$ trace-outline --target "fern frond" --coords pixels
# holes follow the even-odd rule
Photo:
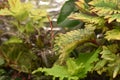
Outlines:
[[[112,15],[108,15],[103,18],[108,19],[108,23],[110,23],[115,20],[117,21],[115,22],[120,22],[120,14],[114,14]]]
[[[89,5],[83,0],[78,0],[80,1],[76,1],[75,3],[80,10],[81,11],[87,13],[85,12],[89,13]]]
[[[108,74],[114,78],[118,75],[119,75],[120,71],[120,56],[115,54],[117,52],[117,48],[118,50],[119,48],[117,44],[111,44],[113,45],[103,46],[103,51],[99,54],[103,55],[101,56],[102,60],[101,60],[96,64],[95,69],[98,73],[106,72],[110,73]]]
[[[81,13],[77,14],[74,14],[70,16],[70,18],[80,20],[84,22],[91,23],[92,24],[96,24],[100,25],[105,23],[104,19],[101,17],[94,16]]]
[[[97,0],[99,1],[95,0],[91,0],[93,1],[89,2],[90,5],[101,7],[107,7],[105,6],[112,8],[112,9],[116,9],[118,6],[118,2],[119,4],[120,0]]]
[[[76,30],[69,32],[65,34],[61,34],[57,37],[55,39],[55,43],[54,48],[57,53],[60,54],[59,60],[58,63],[60,60],[60,63],[63,63],[65,59],[69,56],[69,53],[73,51],[73,48],[74,50],[77,46],[78,45],[87,41],[91,39],[94,35],[94,31],[89,30],[85,29],[80,29]]]
[[[116,29],[112,29],[114,30],[107,31],[105,35],[107,35],[104,37],[108,40],[120,40],[120,30]]]
[[[97,0],[99,1],[95,0],[92,0],[89,4],[94,7],[91,7],[91,12],[93,12],[100,16],[105,16],[109,14],[109,15],[112,14],[120,13],[119,6],[120,0]]]

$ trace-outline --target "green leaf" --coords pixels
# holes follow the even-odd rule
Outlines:
[[[93,12],[100,16],[105,16],[113,14],[120,13],[119,6],[120,1],[118,0],[101,0],[97,1],[95,0],[91,0],[93,1],[89,2],[90,5],[94,6],[96,6],[92,8],[91,11],[92,12]]]
[[[25,27],[25,31],[26,33],[30,33],[34,32],[35,29],[34,28],[32,22],[28,22],[24,28],[24,26],[20,26],[23,27],[23,30]]]
[[[46,17],[47,13],[45,10],[37,9],[33,9],[32,11],[31,9],[30,16],[29,14],[30,18],[31,18],[35,21],[40,20],[42,20],[43,17],[48,18]],[[47,20],[46,19],[46,21],[47,21]]]
[[[76,80],[75,79],[77,80],[79,78],[76,76],[72,76],[68,73],[67,68],[68,67],[63,66],[55,65],[51,68],[39,68],[31,73],[34,74],[38,72],[45,72],[46,75],[52,75],[54,79],[55,78],[58,77],[62,80],[65,78],[72,79]]]
[[[31,53],[33,52],[31,51],[27,48],[25,44],[18,43],[16,44],[3,44],[0,48],[1,52],[2,50],[2,55],[5,55],[2,57],[6,57],[4,58],[6,62],[7,65],[8,63],[10,67],[20,72],[30,73],[32,68],[33,67],[36,65],[33,65],[33,60],[37,60],[35,59],[37,58],[35,54]],[[13,63],[10,63],[11,62]]]
[[[99,60],[95,66],[94,65],[94,70],[96,70],[96,71],[104,67],[107,62],[107,60]]]
[[[64,66],[54,65],[55,66],[50,69],[45,68],[44,67],[42,71],[46,71],[47,73],[45,74],[55,75],[53,76],[60,77],[58,76],[63,77],[68,77],[69,73],[68,75],[67,70]]]
[[[82,72],[84,69],[84,65],[82,63],[78,65],[75,61],[74,59],[69,58],[66,63],[67,64],[68,72],[69,74],[75,76],[76,75],[82,78],[84,77],[82,74]],[[80,73],[81,75],[79,75]]]
[[[85,67],[84,74],[85,74],[89,71],[91,71],[94,66],[94,64],[93,63],[99,60],[98,57],[99,54],[101,50],[99,47],[97,50],[91,53],[83,53],[82,55],[82,53],[78,56],[80,57],[76,59],[76,62],[80,64],[80,63],[84,63],[83,64]]]
[[[107,47],[103,46],[103,51],[99,54],[102,54],[101,58],[104,58],[105,60],[114,61],[116,57],[116,55],[111,52]]]
[[[115,78],[118,74],[120,70],[120,66],[116,66],[113,72],[113,78]]]
[[[22,43],[22,40],[16,37],[11,37],[9,40],[4,43],[5,44],[18,43]]]
[[[110,44],[112,45],[108,45],[107,47],[111,52],[115,54],[115,52],[116,54],[119,48],[118,44]],[[103,49],[104,49],[104,48],[103,47]]]
[[[21,4],[20,0],[8,0],[8,2],[11,8],[13,9],[17,7],[18,7],[18,10],[20,6],[21,8]]]
[[[87,4],[89,2],[89,0],[80,0],[75,2],[76,5],[77,5],[77,7],[80,9],[81,12],[86,13],[89,12],[89,5]],[[87,2],[87,3],[86,3]]]
[[[73,14],[70,16],[68,17],[76,20],[80,20],[84,22],[93,24],[102,25],[105,23],[105,20],[101,17],[94,16],[86,14],[81,13],[77,14]]]
[[[106,7],[106,6],[111,8],[116,9],[118,2],[118,0],[101,0],[97,1],[95,0],[91,0],[93,1],[89,2],[89,4],[94,6],[101,7]]]
[[[94,37],[94,32],[91,30],[83,29],[79,29],[77,30],[73,30],[75,31],[68,32],[65,34],[61,34],[55,38],[54,50],[56,51],[59,56],[60,54],[59,59],[57,62],[62,64],[63,63],[65,59],[68,59],[66,58],[70,55],[68,54],[73,51],[73,48],[74,50],[77,46],[78,45],[89,40]]]
[[[108,40],[120,40],[120,30],[116,29],[112,29],[114,30],[107,31],[105,35],[107,35],[104,37]]]
[[[9,6],[10,4],[10,7],[9,11],[13,14],[11,15],[18,19],[20,20],[21,19],[25,19],[28,15],[27,11],[26,7],[27,9],[26,5],[28,4],[24,5],[26,3],[21,3],[21,1],[19,0],[8,0]],[[29,7],[31,7],[30,5]],[[29,9],[28,8],[28,10],[29,10]]]
[[[120,22],[120,14],[114,14],[112,15],[108,15],[103,18],[108,19],[108,23],[112,23],[110,22],[117,20],[115,21]]]
[[[61,10],[58,18],[57,23],[59,24],[65,20],[73,11],[75,7],[74,2],[74,0],[68,0],[70,1],[66,1]]]
[[[103,51],[99,54],[101,54],[101,60],[99,61],[98,62],[94,68],[100,75],[102,72],[108,72],[110,76],[114,78],[119,74],[120,68],[120,56],[118,55],[116,55],[116,49],[113,48],[120,48],[114,44],[111,45],[105,46],[103,46]]]
[[[52,75],[54,77],[58,77],[62,79],[63,80],[65,78],[67,78],[69,80],[78,80],[80,78],[84,78],[86,76],[87,72],[91,70],[93,67],[93,65],[92,64],[98,60],[98,53],[100,52],[100,48],[95,51],[95,52],[87,54],[80,54],[80,57],[77,59],[70,59],[72,58],[67,59],[66,65],[62,66],[58,65],[55,65],[51,68],[45,68],[41,69],[43,68],[38,68],[37,70],[33,71],[33,75],[34,74],[38,72],[45,72],[46,75]]]

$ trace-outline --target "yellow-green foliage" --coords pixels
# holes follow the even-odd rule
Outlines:
[[[86,23],[88,23],[94,26],[95,24],[96,28],[100,27],[103,29],[101,30],[106,32],[105,37],[106,35],[106,39],[111,40],[120,40],[119,37],[119,35],[115,35],[117,33],[118,34],[120,33],[119,29],[119,25],[117,25],[120,21],[120,5],[119,7],[120,1],[118,0],[98,0],[100,1],[93,0],[88,3],[87,3],[84,0],[78,1],[77,0],[76,4],[80,10],[80,13],[71,15],[70,18],[77,19],[78,19]],[[114,31],[112,29],[112,31],[109,29],[113,28],[116,29],[116,28],[119,30],[114,30]],[[114,24],[112,25],[107,25],[107,23],[110,24]],[[116,36],[115,37],[111,37],[114,35]],[[116,23],[113,22],[117,21],[116,22]],[[104,30],[107,29],[107,31]],[[113,32],[115,31],[117,31],[117,32]]]
[[[30,3],[23,3],[19,1],[21,0],[8,0],[8,7],[5,8],[0,10],[0,15],[4,16],[5,18],[9,17],[11,19],[7,22],[5,22],[9,25],[4,27],[9,27],[10,31],[9,29],[8,32],[6,32],[6,31],[2,34],[0,36],[4,34],[5,33],[7,33],[9,34],[6,34],[10,37],[8,38],[5,37],[6,41],[3,41],[0,46],[0,50],[1,52],[0,57],[3,57],[6,62],[6,65],[21,72],[25,72],[30,73],[32,70],[34,66],[33,63],[34,63],[33,60],[37,59],[36,55],[33,53],[32,49],[33,48],[29,46],[32,44],[30,38],[31,40],[31,34],[36,32],[39,36],[40,31],[39,30],[40,27],[42,27],[47,18],[46,19],[47,14],[45,10],[43,9],[37,9]],[[12,34],[14,35],[10,35],[9,33],[13,33]],[[37,41],[41,41],[39,40],[35,40],[36,42],[37,43]],[[38,44],[38,45],[42,45],[40,44]]]
[[[110,76],[111,80],[117,76],[119,73],[120,75],[120,57],[119,53],[120,49],[120,25],[120,8],[119,3],[120,5],[120,0],[90,0],[90,2],[87,2],[87,0],[77,0],[75,3],[77,6],[79,10],[80,11],[69,16],[69,18],[76,19],[84,22],[85,24],[84,26],[85,28],[72,31],[68,32],[65,34],[60,34],[55,38],[55,42],[54,49],[57,55],[58,54],[59,55],[58,64],[55,64],[51,69],[41,68],[32,73],[40,72],[39,71],[47,73],[45,74],[47,75],[53,75],[53,77],[58,77],[62,80],[66,77],[67,78],[70,80],[78,80],[81,78],[85,77],[88,71],[91,71],[96,70],[100,75],[103,72]],[[83,53],[79,52],[78,53],[79,56],[76,57],[72,56],[72,60],[70,54],[78,45],[87,43],[87,41],[92,42],[91,40],[94,36],[93,44],[97,44],[98,50],[97,52],[97,49],[94,53],[95,48],[90,52],[94,52],[92,56],[90,56],[91,53],[88,54],[84,51]],[[80,46],[79,48],[84,49],[85,48],[87,52],[87,50],[88,49],[83,46],[82,48]],[[101,58],[98,61],[98,54],[100,54],[99,58]],[[63,73],[59,72],[63,70]],[[98,35],[96,36],[96,38],[94,34]],[[63,65],[58,65],[61,64]],[[101,39],[101,43],[100,41]]]
[[[97,50],[90,53],[80,54],[78,58],[77,59],[69,58],[66,60],[66,65],[62,66],[60,65],[56,65],[56,64],[51,68],[38,68],[37,70],[33,71],[33,75],[34,74],[38,72],[45,72],[46,75],[51,75],[53,76],[53,80],[56,80],[54,79],[59,78],[59,80],[64,80],[66,78],[69,80],[79,80],[79,78],[83,78],[86,77],[87,72],[92,70],[92,69],[94,65],[93,63],[97,61],[98,59],[98,53],[101,51],[99,47]]]
[[[69,53],[73,51],[78,45],[90,40],[90,39],[94,37],[94,34],[92,30],[83,29],[80,29],[76,30],[69,32],[65,34],[58,34],[60,35],[55,38],[55,43],[54,48],[56,52],[56,53],[60,55],[59,59],[59,63],[63,63],[68,56],[69,58]]]
[[[119,63],[120,65],[119,56],[120,58],[118,51],[119,51],[119,47],[118,43],[119,45],[120,35],[120,23],[119,25],[120,19],[120,8],[119,3],[120,5],[120,0],[92,0],[88,3],[85,2],[85,0],[80,0],[76,2],[76,6],[77,4],[79,11],[80,9],[80,13],[71,15],[70,18],[77,19],[81,20],[81,21],[85,22],[87,28],[90,24],[96,27],[96,30],[99,26],[99,30],[100,28],[102,32],[101,33],[103,34],[103,38],[107,40],[108,42],[107,44],[103,44],[103,51],[99,54],[103,55],[101,56],[102,60],[98,61],[98,63],[95,67],[95,69],[98,73],[107,72],[108,72],[108,74],[114,78],[120,73],[120,68]],[[92,29],[92,26],[91,27]],[[111,42],[112,41],[114,42]]]
[[[23,3],[19,1],[21,0],[8,0],[8,2],[9,8],[5,8],[0,10],[0,15],[9,15],[13,16],[19,20],[23,20],[29,17],[31,17],[35,19],[36,19],[36,15],[37,16],[37,20],[42,18],[43,17],[47,16],[46,15],[46,11],[43,9],[38,9],[36,10],[34,6],[30,3]]]
[[[117,53],[118,48],[119,48],[117,44],[114,44],[110,45],[101,47],[103,48],[103,51],[99,54],[103,55],[101,56],[102,60],[99,61],[96,65],[94,69],[100,74],[103,72],[109,72],[109,75],[114,78],[119,74],[120,74],[120,57],[118,53],[118,55],[114,54]]]
[[[14,18],[16,20],[10,21],[10,22],[17,27],[18,31],[21,33],[29,33],[34,32],[35,28],[36,30],[44,25],[42,24],[47,21],[47,16],[46,18],[47,13],[46,10],[42,9],[36,9],[34,5],[33,7],[33,4],[29,3],[23,3],[19,1],[21,0],[8,0],[8,4],[9,6],[10,7],[6,8],[0,10],[0,15],[5,16],[10,16]]]
[[[84,29],[72,31],[65,34],[60,34],[57,38],[56,36],[55,43],[55,49],[56,53],[60,55],[59,60],[59,61],[64,62],[65,58],[69,56],[68,54],[76,48],[76,46],[89,40],[90,40],[91,36],[95,33],[94,30],[99,29],[103,35],[101,40],[105,39],[107,43],[103,43],[99,45],[101,46],[101,45],[103,46],[103,50],[101,53],[102,57],[101,55],[102,60],[98,61],[99,64],[96,65],[98,65],[96,70],[100,73],[104,72],[105,71],[109,73],[107,74],[114,75],[111,77],[115,78],[120,72],[120,70],[119,63],[120,65],[119,56],[120,58],[118,51],[119,51],[119,47],[115,45],[117,45],[119,44],[120,36],[120,23],[119,25],[120,19],[120,8],[119,3],[120,5],[120,0],[91,0],[91,1],[87,3],[86,0],[79,0],[75,2],[79,10],[79,13],[76,13],[69,16],[69,18],[76,19],[84,22],[86,28]],[[84,33],[84,31],[87,31],[87,33]],[[97,68],[99,65],[99,69]],[[91,29],[92,31],[92,32],[90,31]],[[87,29],[89,30],[86,30]],[[82,37],[83,36],[85,37]],[[97,39],[96,40],[97,42]],[[118,49],[115,49],[116,48]],[[105,66],[106,65],[108,66]]]
[[[83,13],[77,13],[79,14],[74,14],[69,17],[71,18],[79,20],[83,20],[81,21],[93,24],[97,24],[95,25],[99,24],[97,25],[103,25],[105,22],[105,20],[101,17],[89,15],[87,15]]]

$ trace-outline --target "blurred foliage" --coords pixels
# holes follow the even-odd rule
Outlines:
[[[120,5],[119,7],[120,1],[118,0],[97,0],[99,1],[93,0],[67,0],[63,5],[59,14],[57,21],[58,26],[63,28],[67,27],[70,32],[62,33],[55,34],[55,38],[51,33],[56,33],[57,31],[54,32],[54,28],[52,25],[53,20],[49,22],[51,27],[48,31],[43,28],[45,22],[48,27],[47,13],[45,9],[41,6],[35,6],[29,2],[22,0],[4,0],[4,2],[0,3],[0,79],[3,80],[32,80],[57,80],[55,79],[62,80],[72,80],[87,79],[84,77],[88,77],[89,73],[94,74],[94,71],[98,73],[101,77],[104,73],[109,76],[111,80],[115,80],[120,74],[120,57],[119,53],[120,49],[119,50],[120,44],[120,27],[119,29],[120,23]],[[39,5],[39,0],[36,1],[36,5]],[[54,40],[54,48],[52,44]],[[51,11],[49,13],[51,17]],[[54,10],[52,13],[55,13]],[[50,0],[51,2],[54,0]]]
[[[35,70],[36,65],[35,65],[39,57],[34,53],[37,52],[40,48],[44,47],[44,43],[42,41],[40,37],[41,35],[40,28],[43,26],[44,22],[47,22],[47,18],[46,17],[47,13],[43,8],[42,10],[40,9],[35,8],[32,4],[28,2],[29,3],[23,3],[19,1],[21,0],[8,0],[7,7],[1,9],[0,12],[1,17],[0,21],[4,26],[4,28],[3,29],[1,24],[1,35],[0,33],[1,38],[0,51],[0,56],[1,56],[3,60],[0,60],[1,61],[1,65],[8,66],[20,72],[32,73],[31,72],[34,68]],[[32,41],[33,36],[37,36],[33,39],[37,42],[35,44],[34,41]],[[3,62],[4,60],[4,64]]]
[[[55,76],[53,78],[53,80],[55,80],[58,76],[60,80],[64,80],[62,79],[67,78],[69,80],[78,80],[80,78],[84,78],[86,75],[88,70],[89,72],[93,66],[93,65],[92,63],[98,60],[98,54],[100,51],[100,49],[97,50],[91,53],[82,54],[81,53],[77,59],[70,58],[67,60],[66,61],[66,66],[62,66],[58,65],[55,64],[52,68],[39,68],[33,72],[33,74],[37,72],[40,72],[41,71],[46,73],[46,75],[51,75]]]

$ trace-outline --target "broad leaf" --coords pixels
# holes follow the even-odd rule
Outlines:
[[[97,49],[95,52],[87,54],[80,54],[79,58],[77,60],[69,58],[66,63],[66,66],[63,66],[55,65],[51,68],[45,68],[41,69],[43,68],[38,68],[37,70],[33,71],[33,74],[39,72],[45,72],[47,76],[48,75],[52,75],[54,78],[58,77],[61,79],[59,80],[64,80],[62,79],[67,78],[69,80],[78,80],[80,78],[84,78],[86,76],[87,72],[91,70],[93,67],[93,63],[97,61],[98,59],[98,54],[100,51],[100,49]]]
[[[99,60],[98,57],[99,54],[101,50],[99,47],[97,50],[91,53],[86,53],[80,54],[78,59],[76,61],[78,64],[83,63],[83,65],[85,66],[84,69],[85,67],[84,71],[85,69],[84,74],[85,76],[87,72],[93,70],[91,69],[95,66],[94,65],[93,63]]]
[[[57,23],[59,24],[65,20],[73,11],[75,7],[74,2],[74,0],[68,0],[70,1],[66,1],[61,10],[58,18]]]
[[[37,70],[33,71],[33,75],[34,74],[37,72],[45,72],[47,76],[48,75],[52,75],[54,80],[55,80],[55,78],[59,77],[60,80],[64,80],[62,79],[67,78],[70,80],[71,79],[77,80],[79,78],[76,76],[71,76],[69,72],[67,71],[67,67],[63,66],[55,65],[51,68],[45,68],[41,69],[43,68],[38,68]]]

